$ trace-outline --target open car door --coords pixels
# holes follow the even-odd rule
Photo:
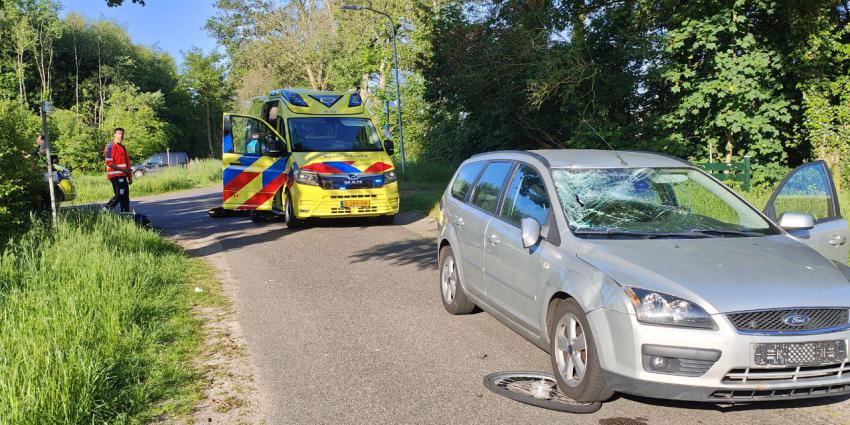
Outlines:
[[[764,213],[782,226],[784,214],[786,219],[794,215],[804,214],[813,217],[813,228],[785,229],[801,241],[831,260],[847,265],[850,248],[846,240],[850,233],[847,222],[842,218],[837,194],[830,171],[825,161],[819,160],[799,166],[785,177],[770,198],[765,207]]]
[[[280,204],[280,196],[275,196],[287,182],[289,152],[283,138],[267,123],[257,117],[229,114],[224,114],[223,123],[222,157],[223,173],[223,205],[224,209],[255,210],[271,210]]]

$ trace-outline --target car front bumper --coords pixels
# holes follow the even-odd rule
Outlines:
[[[825,365],[804,367],[768,367],[754,364],[753,343],[795,343],[844,340],[846,345],[850,335],[850,330],[812,335],[788,336],[764,336],[740,334],[723,315],[712,316],[718,326],[718,330],[707,330],[647,325],[638,322],[635,316],[607,309],[597,309],[587,313],[595,338],[605,381],[612,389],[624,393],[656,398],[723,403],[734,403],[820,397],[850,394],[850,361]],[[651,371],[650,359],[659,352],[672,357],[682,367],[674,373]]]

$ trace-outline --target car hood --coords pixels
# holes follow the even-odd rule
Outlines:
[[[812,249],[786,235],[761,237],[635,240],[582,240],[577,247],[577,256],[606,274],[623,286],[632,286],[655,290],[685,298],[699,304],[711,314],[737,311],[789,307],[847,307],[850,303],[850,283],[838,267]]]
[[[316,172],[323,174],[381,173],[394,168],[392,160],[387,157],[383,151],[374,151],[370,152],[293,152],[294,165],[299,169]]]

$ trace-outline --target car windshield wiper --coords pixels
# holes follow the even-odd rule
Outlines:
[[[696,232],[649,232],[622,230],[608,229],[599,231],[591,230],[576,230],[575,233],[578,236],[585,236],[597,238],[605,238],[609,239],[624,238],[647,239],[678,238],[703,238],[712,236]]]
[[[764,236],[765,234],[757,231],[737,230],[706,229],[693,229],[688,233],[703,234],[701,235],[720,237],[743,237]]]

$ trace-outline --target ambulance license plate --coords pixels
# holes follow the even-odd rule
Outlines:
[[[362,208],[369,207],[370,205],[370,201],[368,200],[344,200],[346,201],[341,201],[342,207],[345,208]]]

